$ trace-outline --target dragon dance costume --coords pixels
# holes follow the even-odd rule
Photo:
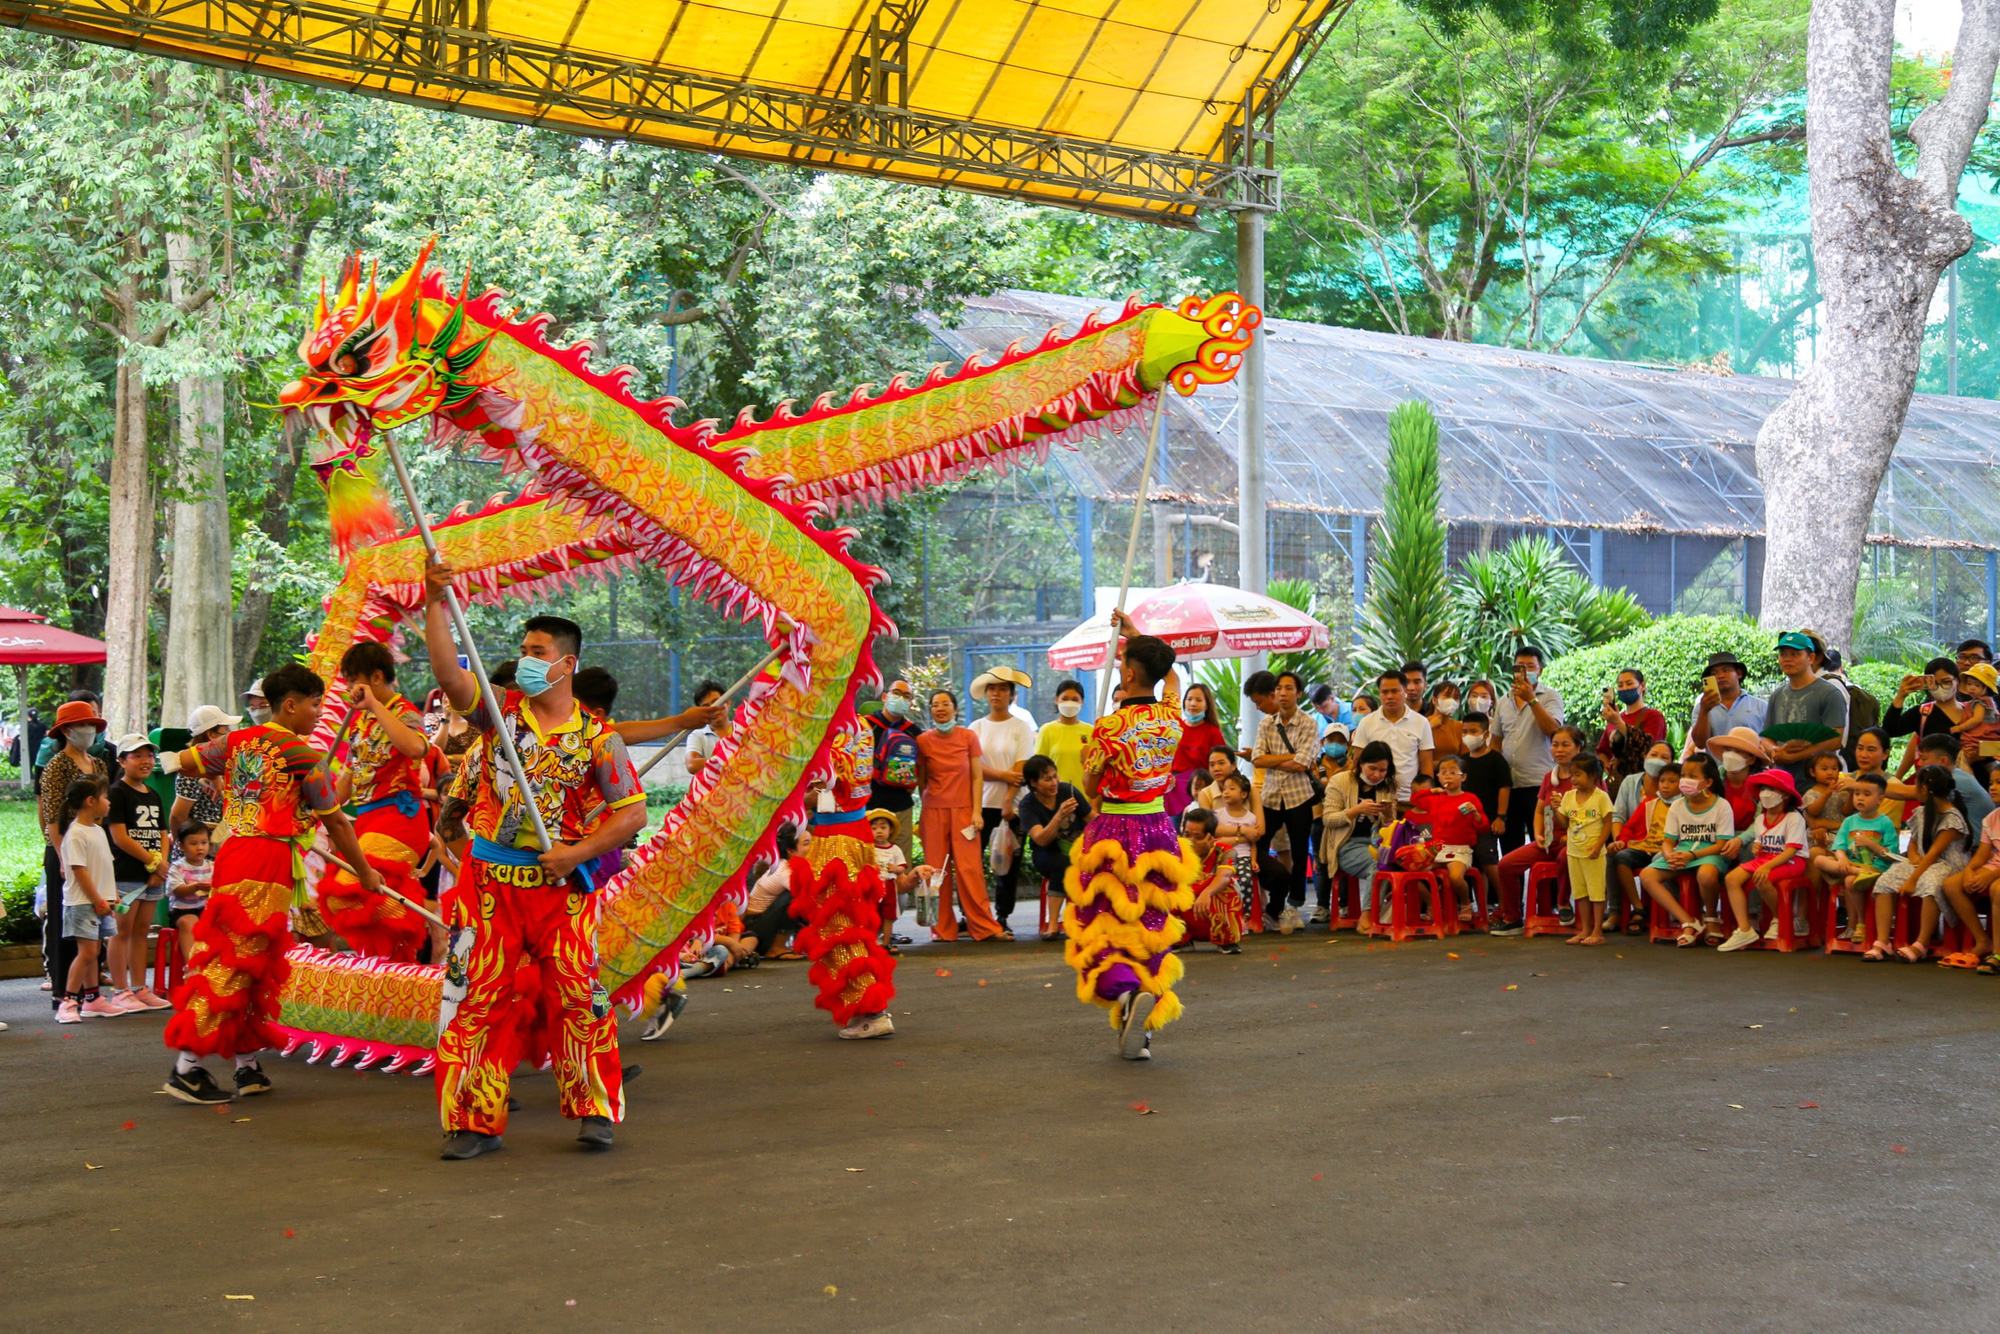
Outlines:
[[[368,861],[388,887],[420,903],[427,895],[413,873],[429,846],[429,826],[423,815],[420,777],[422,760],[412,760],[394,747],[385,728],[365,705],[360,708],[348,741],[355,832]],[[363,890],[350,873],[331,864],[315,889],[321,918],[360,954],[413,963],[427,933],[425,920],[388,896]],[[413,704],[397,693],[385,704],[404,724],[422,736],[421,717]]]
[[[475,699],[466,715],[483,734],[468,825],[473,837],[458,885],[448,900],[447,919],[455,929],[475,928],[460,999],[439,1036],[435,1077],[443,1128],[497,1135],[504,1133],[511,1071],[521,1052],[514,973],[526,959],[540,966],[540,1009],[565,1117],[622,1119],[623,1101],[615,1016],[599,977],[596,943],[600,898],[582,867],[557,884],[546,884],[522,794],[498,754],[491,723]],[[621,738],[599,718],[574,706],[569,720],[545,732],[521,692],[508,690],[502,706],[536,803],[553,838],[567,843],[587,836],[600,801],[608,814],[645,799]]]
[[[1186,910],[1177,910],[1175,915],[1186,924],[1186,940],[1211,943],[1223,948],[1238,946],[1246,929],[1245,903],[1249,901],[1248,886],[1250,878],[1247,859],[1224,861],[1221,848],[1212,846],[1206,856],[1199,859],[1192,888],[1195,901],[1204,890],[1211,896],[1206,910],[1193,901]]]
[[[164,1034],[167,1047],[200,1055],[240,1056],[275,1044],[264,1025],[277,1019],[289,967],[285,957],[293,942],[289,927],[289,911],[304,895],[304,852],[313,842],[319,818],[339,808],[319,752],[290,730],[268,723],[244,728],[181,754],[179,772],[223,778],[226,805],[223,822],[229,833],[216,854],[211,895],[194,929],[194,946]]]
[[[836,730],[829,747],[835,773],[823,804],[831,807],[812,815],[806,852],[790,860],[791,913],[804,923],[795,939],[810,961],[809,980],[820,989],[815,1002],[843,1029],[858,1020],[886,1012],[894,993],[894,961],[879,944],[885,903],[894,904],[894,889],[881,880],[866,814],[873,776],[873,732],[858,721]]]
[[[1099,811],[1086,826],[1065,879],[1065,959],[1078,973],[1078,999],[1107,1008],[1113,1028],[1120,1026],[1123,999],[1137,990],[1158,998],[1145,1027],[1158,1030],[1178,1017],[1182,1007],[1172,988],[1185,969],[1171,950],[1187,929],[1179,915],[1192,907],[1199,864],[1183,845],[1163,805],[1183,724],[1177,691],[1162,703],[1141,696],[1095,722],[1082,754],[1086,771],[1101,771]]]

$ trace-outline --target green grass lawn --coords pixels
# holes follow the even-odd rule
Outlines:
[[[39,939],[39,928],[32,911],[34,889],[42,873],[42,840],[37,824],[37,809],[33,802],[22,800],[0,800],[0,909],[0,944],[17,944]]]

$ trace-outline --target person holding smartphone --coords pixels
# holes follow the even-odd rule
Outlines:
[[[1735,654],[1725,651],[1711,654],[1706,665],[1689,733],[1689,752],[1706,751],[1719,761],[1720,753],[1709,747],[1712,738],[1726,735],[1737,727],[1746,727],[1761,734],[1769,705],[1765,697],[1750,695],[1743,690],[1749,671]]]
[[[1511,686],[1495,705],[1490,731],[1510,769],[1513,785],[1503,843],[1508,850],[1521,846],[1531,839],[1533,814],[1543,778],[1555,767],[1550,738],[1563,726],[1563,701],[1557,692],[1539,683],[1546,656],[1539,647],[1524,644],[1515,655]]]

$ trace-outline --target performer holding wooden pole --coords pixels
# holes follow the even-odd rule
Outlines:
[[[455,936],[469,928],[477,932],[466,957],[464,991],[438,1035],[436,1080],[446,1160],[467,1159],[502,1148],[514,1045],[507,1040],[515,969],[525,956],[540,965],[546,1026],[564,1117],[582,1122],[577,1141],[589,1149],[608,1149],[624,1109],[615,1015],[597,976],[596,933],[600,901],[583,865],[632,838],[645,823],[644,796],[622,740],[604,721],[579,709],[572,687],[582,645],[580,628],[564,618],[537,615],[524,623],[514,687],[499,696],[491,686],[451,584],[454,571],[442,562],[396,444],[389,439],[388,452],[431,560],[425,575],[425,635],[435,678],[452,706],[481,730],[483,750],[467,822],[473,837],[448,914]],[[608,812],[593,828],[585,816],[601,800]],[[462,650],[471,670],[457,665]]]

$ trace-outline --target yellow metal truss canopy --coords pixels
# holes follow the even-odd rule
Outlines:
[[[1185,225],[1201,207],[1275,208],[1278,185],[1270,154],[1270,117],[1297,70],[1350,0],[388,0],[0,0],[0,23],[461,112],[574,132],[847,171]]]

